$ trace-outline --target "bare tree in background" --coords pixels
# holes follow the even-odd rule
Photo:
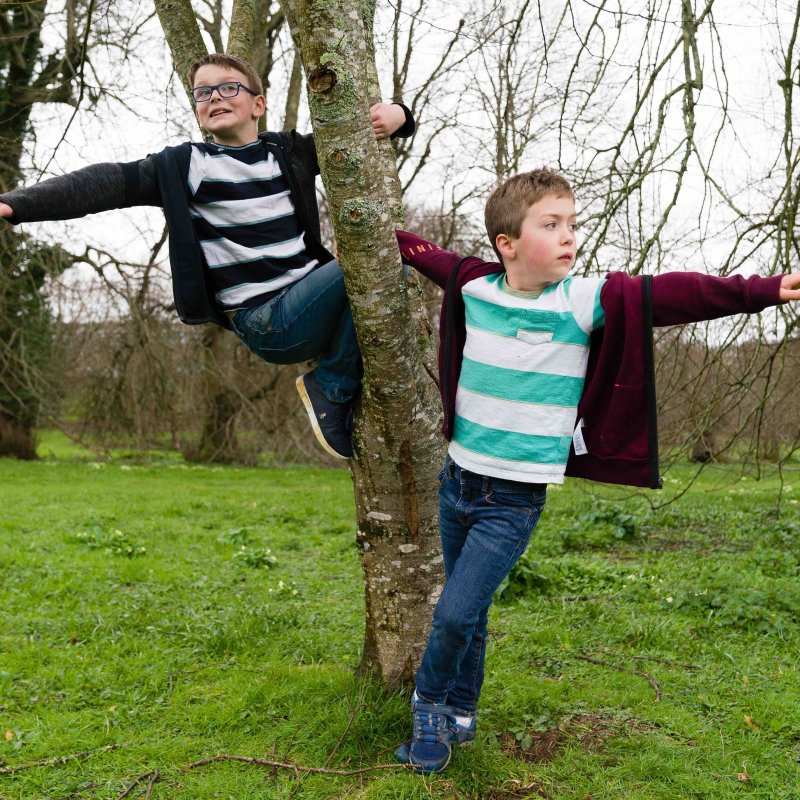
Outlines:
[[[125,40],[124,21],[107,0],[67,0],[54,8],[42,0],[5,3],[0,10],[0,191],[8,191],[21,183],[26,142],[32,137],[29,121],[34,104],[57,103],[78,108],[96,103],[105,90],[88,78],[92,74],[91,49],[100,44],[112,49],[115,45],[108,33],[110,25]],[[29,458],[35,457],[35,436],[43,401],[51,396],[53,343],[51,333],[51,313],[42,292],[49,278],[59,275],[73,262],[56,244],[43,245],[3,223],[0,232],[0,454]],[[59,45],[45,48],[42,37],[45,26],[59,34]]]

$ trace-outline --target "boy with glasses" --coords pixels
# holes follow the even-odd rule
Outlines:
[[[253,353],[270,363],[289,364],[319,358],[318,367],[297,379],[297,387],[318,441],[329,454],[342,460],[351,457],[351,405],[361,383],[362,364],[340,266],[322,243],[314,179],[320,173],[312,136],[295,131],[258,133],[258,123],[267,106],[260,78],[250,64],[233,56],[212,53],[193,63],[188,73],[197,121],[212,137],[213,143],[188,142],[129,163],[102,163],[0,195],[0,216],[13,223],[75,218],[105,210],[142,205],[162,206],[169,228],[169,253],[176,309],[182,321],[191,324],[211,322],[232,330]],[[378,104],[371,108],[373,131],[378,138],[413,135],[415,124],[410,111],[400,104]]]

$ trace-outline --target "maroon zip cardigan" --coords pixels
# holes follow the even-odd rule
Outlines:
[[[633,277],[621,272],[610,272],[601,290],[600,300],[605,314],[605,326],[591,333],[589,358],[585,386],[578,406],[577,419],[584,420],[583,435],[588,454],[578,455],[571,449],[565,475],[614,484],[660,488],[652,327],[696,322],[741,313],[754,313],[779,303],[780,276],[765,278],[757,276],[720,278],[690,271]],[[463,258],[409,232],[396,232],[403,259],[445,290],[440,321],[439,363],[440,389],[444,412],[443,432],[448,441],[452,435],[457,387],[466,335],[462,286],[476,278],[504,271],[501,264],[472,257]]]

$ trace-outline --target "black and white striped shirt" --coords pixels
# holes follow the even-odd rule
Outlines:
[[[213,144],[193,144],[188,179],[192,219],[204,256],[209,268],[217,302],[225,310],[247,308],[264,302],[283,288],[299,280],[311,271],[319,262],[309,256],[291,198],[289,185],[276,160],[261,141],[241,147],[230,147]]]

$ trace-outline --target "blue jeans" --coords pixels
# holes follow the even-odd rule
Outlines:
[[[521,556],[538,521],[546,499],[546,485],[525,483],[484,476],[463,470],[448,455],[440,479],[440,528],[446,583],[434,611],[432,629],[422,661],[416,675],[416,693],[428,701],[447,704],[467,714],[475,713],[483,680],[488,611],[493,594]]]
[[[330,401],[341,403],[350,402],[355,396],[361,383],[363,367],[341,269],[335,259],[317,268],[262,305],[238,311],[231,320],[234,331],[251,352],[270,363],[291,364],[319,358],[316,375],[322,391]]]

